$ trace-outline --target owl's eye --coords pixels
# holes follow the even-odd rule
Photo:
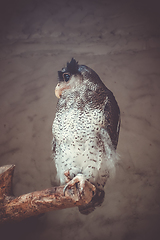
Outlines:
[[[68,82],[70,78],[70,74],[66,73],[65,74],[64,72],[63,77],[66,82]]]

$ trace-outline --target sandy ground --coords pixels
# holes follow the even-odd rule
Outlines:
[[[29,219],[22,222],[3,226],[0,230],[0,239],[21,239],[25,240],[62,239],[87,240],[85,239],[102,240],[106,239],[113,240],[142,240],[159,239],[160,235],[159,225],[160,221],[160,138],[160,21],[158,1],[83,0],[79,1],[69,0],[61,0],[57,1],[51,0],[10,0],[1,2],[0,17],[0,132],[0,165],[15,163],[16,167],[14,177],[14,192],[16,196],[33,191],[47,188],[56,185],[54,164],[51,157],[51,143],[52,137],[51,130],[52,122],[54,118],[57,99],[54,95],[54,91],[57,81],[57,73],[73,56],[82,64],[88,65],[97,72],[108,88],[112,90],[119,104],[121,111],[122,122],[118,148],[121,159],[114,179],[110,179],[105,187],[106,197],[102,206],[88,216],[81,215],[76,208],[50,212],[38,218]]]

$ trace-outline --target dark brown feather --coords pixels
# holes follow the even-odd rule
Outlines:
[[[111,139],[113,145],[116,150],[117,147],[119,134],[120,126],[120,110],[113,94],[110,90],[107,89],[108,102],[106,104],[104,109],[105,117],[105,128],[107,131]]]

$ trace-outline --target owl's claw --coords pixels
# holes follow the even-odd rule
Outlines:
[[[85,182],[86,180],[82,174],[79,174],[76,176],[66,184],[63,190],[64,195],[65,197],[65,192],[67,188],[71,188],[72,187],[76,184],[79,183],[79,187],[78,188],[80,196],[81,195],[85,186]]]

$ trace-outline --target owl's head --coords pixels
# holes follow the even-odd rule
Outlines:
[[[55,89],[55,94],[57,98],[60,98],[63,93],[63,92],[70,92],[75,90],[73,89],[80,90],[81,90],[82,87],[85,87],[91,90],[96,90],[97,86],[100,86],[98,85],[105,87],[104,85],[97,74],[90,68],[84,65],[79,65],[77,61],[73,58],[72,58],[70,62],[67,63],[67,67],[63,68],[62,67],[62,71],[58,71],[58,77],[59,81]]]

